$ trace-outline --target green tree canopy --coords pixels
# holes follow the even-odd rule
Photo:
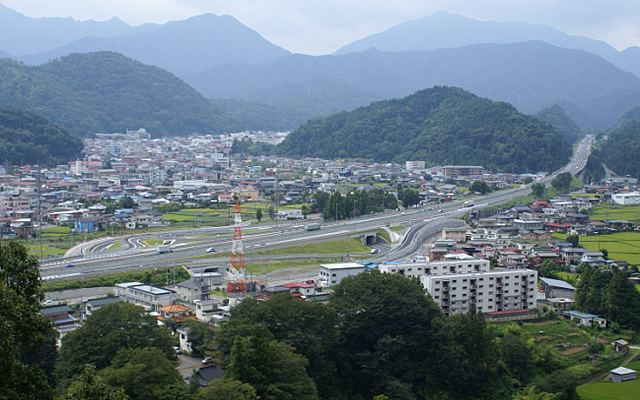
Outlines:
[[[211,382],[204,388],[199,391],[193,398],[195,400],[257,400],[258,398],[255,390],[251,385],[230,379],[219,379]]]
[[[437,306],[426,293],[419,281],[408,279],[397,274],[384,274],[374,270],[369,273],[343,278],[330,296],[329,301],[339,316],[339,325],[343,340],[341,375],[344,390],[370,397],[379,394],[386,394],[385,389],[394,382],[399,382],[420,387],[424,387],[425,377],[419,372],[428,365],[437,363],[438,348],[440,344],[439,329],[443,320],[443,315]]]
[[[131,400],[177,400],[186,394],[186,386],[180,374],[175,368],[174,362],[170,361],[162,350],[155,347],[147,347],[143,348],[122,348],[113,359],[110,366],[100,372],[107,383],[113,386],[122,388]]]
[[[318,400],[316,385],[306,372],[308,362],[306,358],[295,353],[293,348],[289,345],[272,340],[265,334],[263,330],[257,329],[252,336],[246,337],[237,336],[231,351],[232,356],[231,361],[226,372],[225,379],[231,379],[251,385],[261,400]]]
[[[487,193],[491,190],[488,184],[484,181],[474,181],[470,187],[470,191],[474,193],[479,193],[483,195]]]
[[[57,338],[57,335],[51,335],[52,328],[50,323],[40,312],[40,303],[43,297],[39,279],[40,275],[38,263],[34,256],[29,256],[25,247],[14,241],[0,243],[0,379],[0,399],[27,399],[40,398],[45,399],[51,397],[51,389],[47,382],[47,378],[43,370],[42,360],[34,356],[42,351],[46,346],[48,337]]]
[[[142,307],[123,302],[105,305],[88,317],[84,325],[78,329],[66,335],[63,339],[60,351],[60,360],[57,366],[58,385],[66,389],[66,381],[79,371],[80,365],[87,363],[95,366],[99,371],[110,365],[113,358],[120,349],[135,349],[149,347],[156,347],[168,357],[173,355],[170,334],[166,328],[158,326],[156,318],[147,314]]]
[[[113,387],[105,382],[96,372],[94,367],[86,364],[80,367],[81,373],[75,377],[65,393],[64,400],[127,400],[129,399],[122,388]]]

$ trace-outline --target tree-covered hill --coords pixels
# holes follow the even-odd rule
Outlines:
[[[603,142],[598,152],[599,157],[605,165],[619,175],[630,175],[640,179],[640,121],[636,120],[630,120],[623,126],[609,133],[608,140]]]
[[[404,98],[375,102],[368,106],[322,118],[311,120],[292,132],[275,150],[277,154],[293,156],[308,156],[325,158],[348,157],[385,161],[425,160],[430,164],[480,165],[505,171],[552,171],[566,163],[571,154],[570,145],[547,124],[533,117],[521,114],[510,104],[483,99],[461,89],[452,87],[435,87],[423,90]]]
[[[37,113],[81,136],[99,132],[123,132],[127,129],[135,129],[143,127],[154,136],[183,135],[194,133],[218,133],[243,129],[241,124],[224,114],[195,90],[170,73],[156,67],[148,66],[111,51],[85,54],[72,54],[40,66],[32,67],[8,59],[0,60],[0,106],[8,106]]]
[[[72,160],[78,157],[83,148],[82,140],[59,126],[48,121],[44,118],[33,113],[17,111],[10,108],[0,107],[0,159],[2,163],[8,162],[12,164],[35,164],[54,165]]]
[[[574,143],[579,140],[581,133],[580,129],[566,114],[562,107],[555,105],[554,106],[545,108],[537,113],[535,117],[553,126],[558,133],[570,143]]]

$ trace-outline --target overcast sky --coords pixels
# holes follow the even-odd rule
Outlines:
[[[205,13],[220,15],[229,14],[259,33],[268,40],[292,52],[316,55],[331,53],[344,45],[373,33],[379,32],[399,23],[427,16],[441,10],[480,20],[510,21],[546,24],[573,35],[580,35],[605,41],[619,50],[632,46],[640,46],[640,1],[632,0],[377,0],[0,0],[1,4],[30,17],[69,17],[79,20],[93,19],[101,22],[116,16],[131,25],[139,25],[146,22],[163,23],[172,20],[180,20]]]

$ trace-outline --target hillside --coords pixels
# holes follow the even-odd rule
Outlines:
[[[630,175],[636,178],[640,178],[640,157],[637,156],[640,154],[640,121],[629,118],[625,124],[619,124],[617,129],[612,131],[608,135],[608,140],[604,141],[597,153],[601,161],[609,168],[619,175]]]
[[[480,98],[461,89],[450,87],[436,87],[418,92],[405,98],[376,102],[349,112],[342,112],[328,117],[311,120],[291,133],[275,150],[277,154],[290,156],[332,158],[359,158],[383,161],[403,162],[407,160],[424,160],[431,164],[481,165],[496,170],[523,172],[552,171],[566,163],[571,155],[571,146],[555,132],[552,127],[532,117],[521,114],[512,105]]]
[[[553,126],[556,131],[566,140],[571,144],[574,143],[580,139],[581,131],[577,125],[568,117],[562,107],[556,105],[546,108],[535,114],[535,117]]]
[[[395,51],[428,50],[460,47],[470,45],[488,43],[497,43],[502,44],[529,41],[543,41],[551,45],[569,49],[583,50],[599,56],[624,70],[640,76],[640,53],[632,48],[620,52],[606,42],[581,36],[573,36],[546,25],[515,22],[480,21],[460,15],[441,11],[432,15],[398,24],[382,32],[376,33],[351,43],[338,50],[333,54],[344,54],[363,51],[373,48],[383,51]]]
[[[87,54],[73,54],[37,67],[32,67],[10,60],[0,60],[0,105],[35,112],[64,127],[71,132],[81,136],[98,132],[122,132],[126,129],[135,129],[143,127],[154,136],[183,135],[194,133],[221,133],[227,131],[236,131],[242,128],[238,122],[228,117],[203,97],[198,92],[170,73],[155,67],[147,66],[116,53],[100,52]]]
[[[185,80],[205,96],[212,98],[236,98],[288,109],[295,120],[300,121],[366,105],[372,101],[406,96],[419,90],[437,85],[448,85],[461,87],[483,97],[511,103],[521,112],[532,114],[557,103],[582,130],[604,129],[613,125],[622,114],[634,106],[640,106],[640,78],[630,73],[624,72],[599,57],[580,50],[569,50],[539,42],[524,42],[512,44],[484,44],[457,48],[425,51],[384,52],[374,50],[337,56],[323,56],[317,57],[298,55],[285,56],[263,65],[218,66],[201,73],[189,76]]]
[[[0,107],[0,159],[3,163],[7,162],[11,164],[21,165],[28,164],[41,164],[51,166],[70,161],[79,157],[83,147],[81,139],[57,125],[50,122],[44,118],[32,113],[17,111],[10,108]]]

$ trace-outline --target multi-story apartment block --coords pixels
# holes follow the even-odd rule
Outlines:
[[[397,273],[408,278],[418,277],[426,275],[430,275],[451,274],[489,271],[489,260],[477,259],[469,256],[460,259],[440,261],[409,263],[387,263],[379,265],[378,268],[381,272],[388,273]]]
[[[473,303],[478,311],[486,313],[522,310],[534,310],[537,305],[536,293],[537,281],[537,271],[526,269],[515,269],[513,270],[492,271],[431,275],[424,275],[420,277],[422,284],[446,315],[468,312]]]
[[[537,279],[537,271],[525,269],[495,270],[490,270],[490,264],[488,260],[469,257],[460,257],[459,259],[428,262],[400,263],[387,263],[377,266],[380,271],[386,273],[397,273],[408,278],[418,277],[422,284],[446,315],[467,312],[473,303],[479,312],[487,313],[504,311],[527,310],[535,309],[537,305],[536,295]]]

